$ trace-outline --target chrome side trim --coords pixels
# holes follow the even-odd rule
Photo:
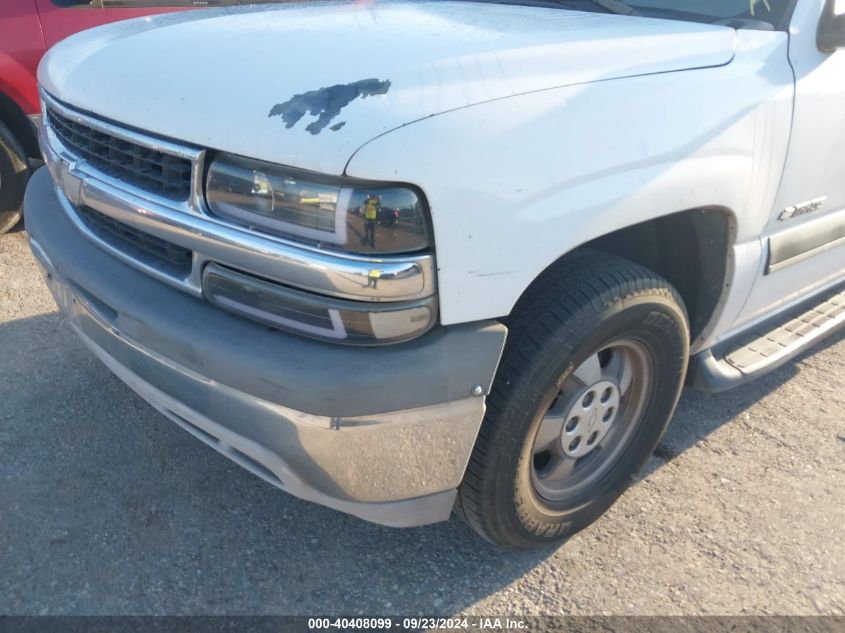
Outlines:
[[[132,132],[73,111],[42,93],[47,106],[78,122],[134,143],[192,160],[194,173],[191,199],[181,203],[167,200],[104,174],[66,148],[47,124],[40,126],[39,137],[45,161],[58,188],[64,209],[76,227],[89,239],[114,256],[165,283],[197,296],[202,294],[202,269],[207,262],[215,262],[301,289],[338,298],[373,302],[408,301],[433,296],[436,290],[434,257],[430,254],[378,258],[332,253],[271,236],[261,235],[205,214],[200,185],[205,154],[203,150],[179,145]],[[193,254],[192,273],[186,278],[179,278],[126,254],[92,233],[73,209],[81,204],[132,227],[191,250]],[[374,267],[381,271],[377,288],[369,282],[369,273]]]
[[[845,245],[845,209],[825,215],[779,233],[769,238],[769,250],[766,274],[770,274],[842,245]]]

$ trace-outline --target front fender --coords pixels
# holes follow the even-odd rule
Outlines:
[[[794,86],[787,58],[786,33],[739,32],[739,49],[733,62],[725,66],[583,84],[497,100],[427,118],[377,138],[358,149],[346,167],[349,176],[413,182],[423,188],[431,205],[435,237],[442,323],[447,324],[506,316],[525,289],[541,272],[567,252],[595,238],[636,223],[690,208],[717,206],[732,210],[737,217],[737,242],[756,238],[771,214],[788,146]]]

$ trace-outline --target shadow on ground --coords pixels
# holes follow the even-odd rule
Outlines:
[[[56,314],[0,324],[0,542],[0,613],[345,613],[456,613],[505,587],[537,566],[554,552],[503,553],[484,543],[458,521],[418,529],[396,530],[376,526],[287,496],[226,460],[156,413],[93,358]],[[650,472],[734,418],[796,373],[794,362],[758,382],[721,396],[687,391]]]
[[[842,330],[813,347],[775,371],[743,386],[725,392],[709,393],[688,388],[683,393],[671,425],[655,454],[661,460],[670,461],[723,425],[735,419],[751,406],[779,388],[798,373],[798,366],[807,358],[826,348],[836,345],[845,339],[845,330]]]

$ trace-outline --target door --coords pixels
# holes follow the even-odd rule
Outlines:
[[[792,134],[783,178],[774,211],[763,238],[766,260],[739,319],[744,322],[760,319],[775,310],[845,278],[845,49],[822,53],[817,44],[818,25],[828,11],[845,14],[845,0],[837,0],[829,5],[824,0],[798,0],[790,29],[790,60],[796,77],[796,93]]]

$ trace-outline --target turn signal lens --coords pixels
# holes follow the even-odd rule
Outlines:
[[[211,303],[236,314],[279,329],[291,331],[313,338],[352,345],[381,345],[409,340],[422,334],[432,326],[437,314],[437,297],[410,302],[390,303],[361,302],[334,299],[292,289],[260,278],[211,263],[205,267],[203,275],[203,292]]]

